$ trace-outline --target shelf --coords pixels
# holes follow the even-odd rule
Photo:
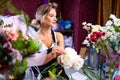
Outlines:
[[[64,35],[71,36],[73,35],[73,30],[56,30],[56,32],[60,32]]]
[[[73,33],[73,30],[56,30],[56,32],[67,33]]]

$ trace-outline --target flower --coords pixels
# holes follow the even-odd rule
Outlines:
[[[14,52],[10,41],[7,37],[7,34],[4,33],[3,29],[0,29],[0,43],[1,41],[0,46],[0,69],[7,69],[5,68],[9,69],[12,64],[11,61],[12,63],[12,57],[10,56],[13,56]]]
[[[31,37],[32,33],[30,35],[30,32],[27,27],[23,16],[19,15],[14,15],[16,16],[4,17],[6,16],[1,16],[0,19],[0,43],[1,41],[0,46],[0,74],[2,70],[3,71],[7,69],[11,71],[12,71],[12,76],[13,74],[15,79],[16,78],[20,76],[20,75],[24,73],[27,68],[27,62],[26,57],[27,57],[39,50],[41,46],[41,43],[37,41],[36,41],[34,37]],[[32,31],[34,34],[35,36],[35,32]],[[37,37],[37,34],[36,35]]]
[[[64,54],[59,56],[60,60],[61,58],[62,65],[63,67],[68,68],[72,68],[76,70],[78,70],[83,66],[84,62],[84,60],[79,56],[81,55],[77,55],[77,53],[73,48],[67,47],[66,49],[65,47],[65,52],[67,53]]]
[[[72,69],[78,70],[83,66],[84,62],[84,60],[78,56],[78,57],[75,58],[75,61],[72,66],[74,68]]]
[[[101,28],[102,31],[106,32],[106,34],[104,38],[105,41],[106,39],[107,44],[114,50],[119,52],[120,48],[120,43],[119,45],[120,41],[120,36],[119,38],[120,32],[120,19],[115,17],[115,15],[111,14],[110,17],[112,20],[107,21],[106,26]]]
[[[84,41],[83,40],[83,44],[87,45],[88,46],[94,46],[92,47],[96,48],[97,52],[100,48],[101,51],[101,54],[105,56],[106,58],[105,64],[109,64],[109,68],[110,67],[108,71],[106,72],[109,73],[109,79],[111,74],[117,67],[115,66],[117,66],[120,59],[119,60],[119,55],[118,55],[120,52],[120,19],[118,18],[116,18],[116,16],[112,14],[111,14],[109,18],[111,19],[107,21],[105,25],[105,26],[96,25],[92,25],[92,24],[89,26],[86,25],[90,23],[83,24],[83,28],[88,31],[88,35]]]

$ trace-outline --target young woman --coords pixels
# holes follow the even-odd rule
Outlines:
[[[43,66],[39,66],[39,69],[40,71],[44,70],[43,69],[49,66],[53,63],[57,61],[57,57],[62,54],[64,53],[64,39],[62,34],[58,32],[54,32],[52,29],[53,26],[55,26],[57,20],[56,17],[56,11],[57,5],[54,3],[48,3],[50,4],[46,4],[42,5],[37,9],[35,17],[36,17],[37,23],[39,23],[40,27],[37,33],[38,33],[40,38],[37,40],[40,40],[42,44],[42,47],[39,52],[41,53],[39,53],[34,54],[34,56],[29,58],[28,59],[28,64],[29,66],[33,66],[32,69],[35,75],[38,74],[38,70],[37,72],[38,69],[35,68],[35,66],[41,65]],[[61,75],[69,80],[68,79],[67,75],[65,73],[63,68],[59,65],[58,64],[56,68],[58,73],[61,69],[62,71]],[[46,56],[44,60],[43,61],[42,59],[43,63],[44,64],[39,64],[39,62],[41,63],[40,59],[38,56],[39,56],[42,52],[43,56],[46,54]],[[41,72],[42,74],[43,77],[48,77],[48,72],[46,71],[47,72],[42,72],[44,73]],[[34,63],[36,64],[32,64],[32,62]],[[37,57],[38,59],[35,58]],[[41,57],[42,55],[40,56]]]

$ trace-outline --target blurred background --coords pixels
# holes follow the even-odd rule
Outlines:
[[[14,14],[10,12],[7,8],[7,4],[2,4],[5,3],[7,1],[11,1],[11,5],[12,3],[17,9],[21,11],[21,10],[28,14],[29,18],[30,16],[30,21],[35,18],[34,16],[37,8],[41,5],[44,4],[51,2],[54,2],[58,4],[57,15],[58,13],[57,18],[58,18],[57,31],[61,31],[59,32],[63,33],[65,41],[65,46],[69,46],[74,48],[79,52],[81,47],[84,47],[84,45],[82,45],[82,43],[85,38],[87,34],[87,32],[86,31],[82,29],[82,22],[87,21],[85,22],[89,22],[93,24],[98,24],[103,25],[107,21],[110,14],[114,14],[118,17],[120,17],[120,0],[1,0],[0,2],[3,2],[0,6],[1,7],[0,11],[2,15],[6,15],[11,16],[9,15],[14,15]],[[1,9],[4,8],[4,10]]]

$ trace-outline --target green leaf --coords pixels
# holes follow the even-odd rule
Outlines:
[[[30,24],[30,18],[29,17],[25,12],[21,11],[21,12],[24,16],[25,21],[27,26],[31,25]]]
[[[93,77],[95,80],[105,80],[99,77],[100,76],[87,67],[88,67],[85,65],[82,67],[82,69],[84,73],[90,80],[94,80],[92,79]],[[92,78],[91,78],[92,77]]]
[[[4,14],[4,12],[7,8],[7,6],[10,1],[11,0],[0,0],[0,14]]]
[[[56,73],[56,68],[55,67],[54,69],[50,71],[54,74]]]
[[[50,76],[53,80],[57,80],[55,74],[50,71],[48,71]]]
[[[57,80],[68,80],[66,79],[65,78],[61,76],[57,76]]]
[[[27,60],[26,58],[24,59],[23,60],[20,66],[21,66],[20,72],[21,70],[20,74],[23,74],[27,68],[27,63],[28,65]]]
[[[29,47],[28,45],[28,53],[32,53],[39,50],[41,48],[42,44],[37,42],[34,40],[30,38],[29,37],[28,43]]]
[[[42,70],[42,72],[47,71],[49,71],[55,68],[58,64],[58,62],[54,62],[54,63]]]
[[[113,29],[114,27],[115,32],[120,32],[119,27],[113,24]]]
[[[11,3],[11,1],[9,1],[7,5],[9,6],[7,7],[10,12],[16,14],[21,14],[21,11],[14,7]]]
[[[23,59],[23,61],[16,60],[16,62],[14,66],[13,67],[13,73],[15,78],[17,78],[17,76],[19,76],[24,73],[27,68],[27,59],[25,59],[27,58]]]

